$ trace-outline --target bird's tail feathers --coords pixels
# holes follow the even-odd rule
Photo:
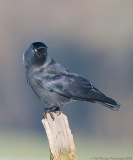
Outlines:
[[[104,101],[94,101],[102,105],[115,111],[118,111],[121,105],[119,105],[121,104],[108,97],[106,97]]]

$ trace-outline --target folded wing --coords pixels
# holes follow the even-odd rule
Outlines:
[[[37,74],[35,78],[36,78],[37,82],[38,83],[45,89],[46,89],[52,92],[56,92],[56,93],[69,98],[77,97],[78,98],[85,98],[88,93],[89,95],[89,91],[92,90],[93,87],[90,81],[86,80],[84,77],[76,75],[50,75],[45,77],[40,73],[41,74]]]

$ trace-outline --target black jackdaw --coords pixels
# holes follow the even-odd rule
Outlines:
[[[44,102],[47,105],[52,107],[50,108],[45,109],[44,113],[44,117],[45,119],[47,113],[50,113],[51,117],[54,119],[52,112],[59,110],[60,112],[60,107],[64,106],[66,103],[75,101],[76,100],[87,101],[95,103],[99,103],[115,111],[119,109],[120,105],[119,103],[112,99],[106,96],[96,88],[93,86],[91,82],[82,76],[75,73],[73,73],[69,71],[50,57],[47,52],[47,47],[44,43],[40,42],[33,42],[29,47],[23,55],[23,62],[26,69],[26,75],[28,84],[30,85],[33,90],[40,100]]]

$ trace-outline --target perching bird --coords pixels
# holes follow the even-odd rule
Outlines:
[[[119,103],[112,99],[106,96],[96,88],[93,86],[91,82],[82,76],[71,72],[66,69],[50,57],[47,52],[47,47],[44,43],[40,42],[33,42],[29,47],[23,54],[23,62],[26,69],[26,73],[27,81],[33,90],[40,100],[44,102],[46,105],[51,106],[51,108],[47,108],[44,113],[44,117],[45,119],[47,113],[50,113],[51,117],[54,119],[52,112],[59,110],[60,112],[60,107],[64,106],[66,103],[71,102],[76,100],[87,101],[95,103],[99,103],[115,111],[119,109],[120,105]]]

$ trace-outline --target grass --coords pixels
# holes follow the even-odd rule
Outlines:
[[[33,132],[29,133],[17,132],[19,131],[13,132],[6,131],[4,132],[0,132],[0,160],[22,160],[20,159],[27,160],[49,160],[49,149],[48,142],[46,136],[46,135],[33,134]],[[118,144],[107,143],[99,140],[79,138],[80,137],[74,137],[75,141],[76,148],[79,160],[133,160],[133,147],[127,146],[121,146]],[[116,159],[111,159],[111,157],[114,158],[118,158]],[[121,158],[126,158],[124,159],[119,159]],[[127,158],[129,157],[130,159]]]

